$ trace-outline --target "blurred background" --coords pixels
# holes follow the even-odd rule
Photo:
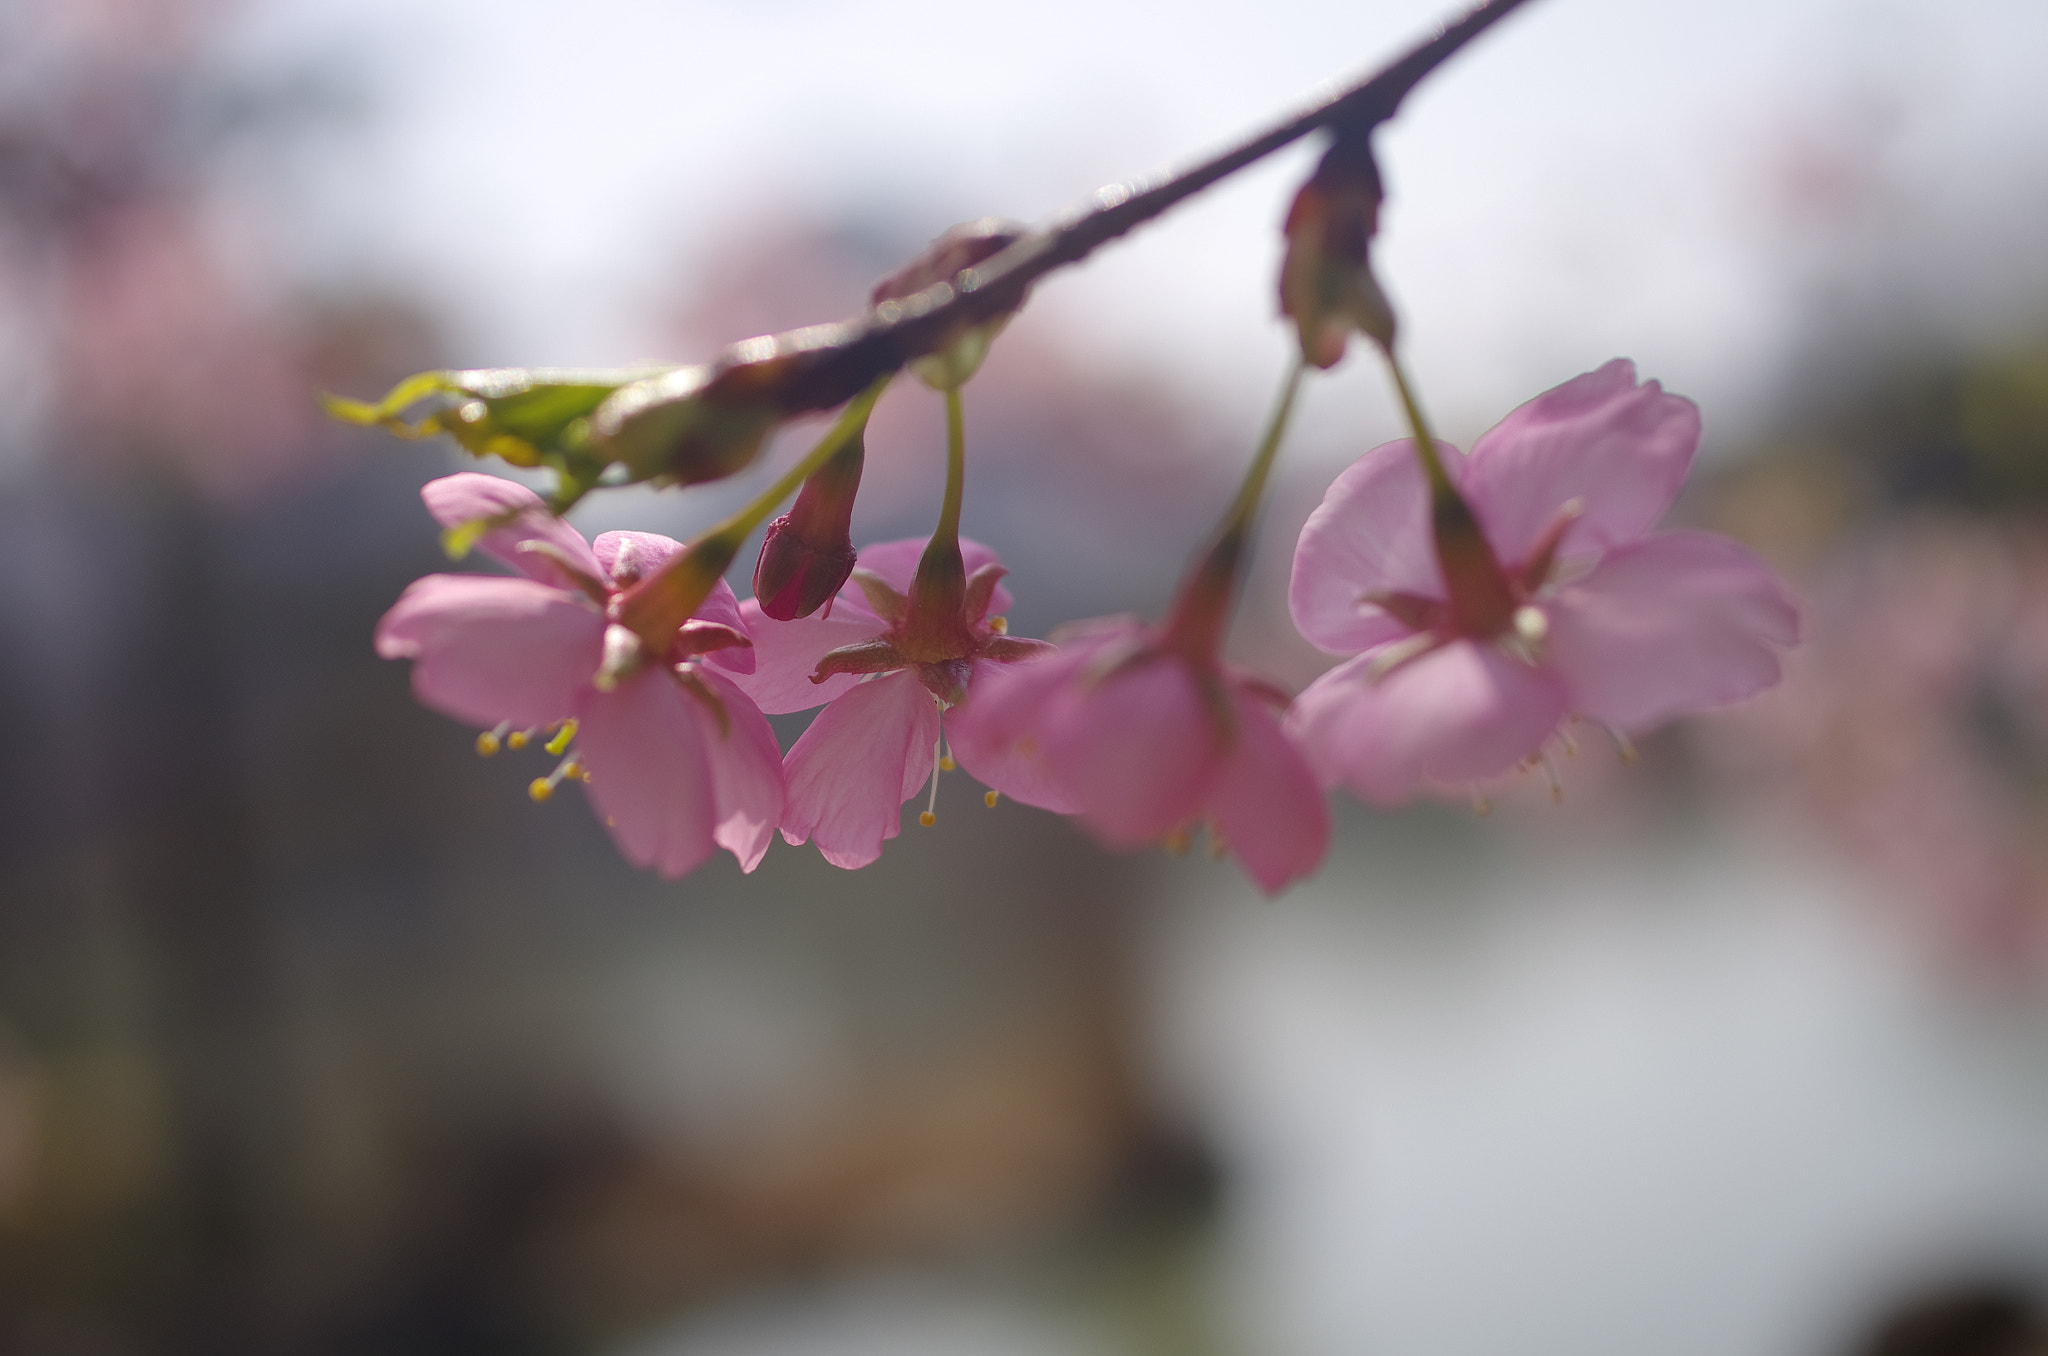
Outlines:
[[[1340,805],[1338,844],[1317,879],[1263,902],[1230,864],[1105,854],[1055,818],[946,785],[938,818],[853,875],[779,845],[752,879],[723,858],[676,885],[631,872],[574,796],[531,805],[527,767],[475,759],[471,732],[416,707],[369,632],[406,581],[445,565],[415,491],[458,457],[322,423],[313,391],[369,396],[422,367],[696,360],[745,335],[839,316],[944,226],[988,213],[1040,220],[1103,184],[1212,147],[1389,55],[1443,15],[1428,0],[1049,0],[1030,8],[890,0],[0,0],[0,1102],[0,1353],[618,1353],[622,1356],[1586,1356],[2011,1356],[2048,1350],[2048,249],[2048,12],[2034,0],[1728,0],[1708,6],[1538,0],[1429,82],[1380,139],[1390,185],[1382,265],[1440,424],[1465,443],[1524,398],[1620,353],[1705,408],[1707,446],[1680,516],[1745,538],[1799,583],[1812,632],[1781,692],[1650,739],[1634,768],[1588,747],[1566,768],[1568,794],[1376,816]],[[968,527],[1012,565],[1020,633],[1105,611],[1156,611],[1247,452],[1287,348],[1272,302],[1279,215],[1314,151],[1297,147],[1041,287],[969,391]],[[1318,671],[1282,606],[1292,535],[1337,468],[1399,430],[1378,373],[1356,357],[1310,390],[1232,648],[1292,685]],[[878,412],[857,536],[919,534],[938,503],[938,401],[904,386]],[[790,442],[730,486],[596,496],[576,521],[687,533],[766,482]]]

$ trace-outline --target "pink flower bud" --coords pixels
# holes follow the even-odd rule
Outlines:
[[[850,537],[851,516],[864,465],[864,441],[858,434],[806,481],[789,513],[775,519],[768,528],[754,574],[754,592],[766,616],[783,622],[807,617],[829,602],[846,582],[858,559]]]
[[[1381,183],[1366,137],[1338,138],[1292,203],[1283,229],[1288,241],[1279,286],[1281,312],[1296,322],[1305,359],[1319,368],[1333,367],[1342,357],[1353,328],[1387,347],[1394,341],[1395,316],[1370,269],[1369,244],[1377,229],[1377,216],[1382,197]]]

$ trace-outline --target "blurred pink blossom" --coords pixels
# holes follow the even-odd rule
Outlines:
[[[1112,846],[1128,848],[1165,840],[1183,845],[1194,826],[1208,824],[1217,849],[1233,852],[1268,894],[1313,871],[1327,850],[1328,809],[1308,767],[1282,733],[1279,715],[1287,696],[1220,662],[1207,647],[1179,645],[1180,627],[1154,628],[1136,618],[1107,618],[1062,631],[1057,655],[1014,666],[981,682],[951,722],[953,745],[963,762],[1005,759],[1034,768],[1065,795],[1094,834]]]
[[[1844,547],[1819,571],[1814,587],[1815,641],[1795,658],[1782,693],[1716,722],[1700,749],[1710,766],[1740,788],[1740,803],[1774,826],[1802,811],[1951,951],[2004,971],[2042,960],[2048,937],[2048,853],[2042,849],[2039,769],[2048,746],[2048,539],[2032,531],[1920,514]]]
[[[785,801],[780,751],[765,718],[732,678],[753,669],[753,656],[737,601],[722,581],[658,663],[644,663],[601,689],[594,680],[607,654],[609,597],[665,564],[682,547],[667,536],[609,531],[589,544],[522,485],[469,472],[432,482],[422,492],[431,513],[447,528],[492,522],[475,544],[523,577],[432,574],[413,583],[379,623],[375,641],[381,657],[414,659],[413,688],[424,705],[490,730],[479,750],[491,752],[506,733],[560,729],[549,750],[567,755],[552,777],[535,782],[537,800],[566,777],[586,779],[593,803],[627,860],[672,878],[686,874],[722,846],[750,872],[766,852]]]
[[[1653,532],[1686,478],[1700,434],[1697,408],[1653,383],[1637,384],[1632,363],[1619,359],[1537,397],[1480,438],[1468,458],[1444,443],[1439,453],[1484,536],[1448,558],[1412,442],[1378,446],[1341,474],[1301,532],[1290,590],[1290,609],[1304,636],[1327,652],[1352,656],[1301,693],[1286,724],[1326,785],[1342,785],[1367,802],[1392,806],[1426,788],[1470,787],[1537,758],[1568,717],[1584,717],[1620,733],[1649,727],[1680,713],[1742,701],[1778,682],[1781,649],[1800,639],[1798,606],[1774,571],[1731,539],[1694,531]],[[1445,558],[1457,559],[1457,582],[1446,584]]]

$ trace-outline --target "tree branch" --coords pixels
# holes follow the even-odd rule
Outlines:
[[[714,397],[766,391],[784,416],[835,407],[913,359],[937,351],[964,329],[1018,308],[1031,285],[1054,270],[1082,260],[1101,245],[1158,216],[1189,197],[1316,130],[1335,127],[1348,135],[1363,135],[1392,117],[1407,94],[1450,56],[1526,0],[1486,0],[1374,74],[1209,160],[1158,181],[1110,185],[1045,229],[1034,230],[989,259],[909,296],[874,307],[859,317],[736,343],[720,360],[703,393]]]

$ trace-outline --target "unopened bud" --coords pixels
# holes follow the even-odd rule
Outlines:
[[[969,290],[974,267],[1004,250],[1025,235],[1023,226],[996,218],[985,218],[953,227],[932,242],[922,254],[875,285],[870,301],[880,312],[941,283],[959,290]],[[930,387],[940,390],[957,389],[976,373],[993,342],[1015,312],[1014,307],[991,318],[964,324],[945,336],[932,352],[909,362],[909,369]]]
[[[857,561],[850,530],[851,516],[864,465],[864,440],[859,432],[804,483],[790,512],[774,520],[767,529],[754,576],[754,593],[765,615],[785,622],[810,615],[831,600],[845,583]]]
[[[1292,202],[1284,227],[1287,243],[1279,284],[1281,312],[1295,321],[1304,358],[1318,368],[1331,368],[1343,357],[1350,333],[1357,329],[1387,348],[1394,341],[1395,316],[1370,269],[1369,249],[1382,199],[1381,183],[1366,135],[1340,136]]]

